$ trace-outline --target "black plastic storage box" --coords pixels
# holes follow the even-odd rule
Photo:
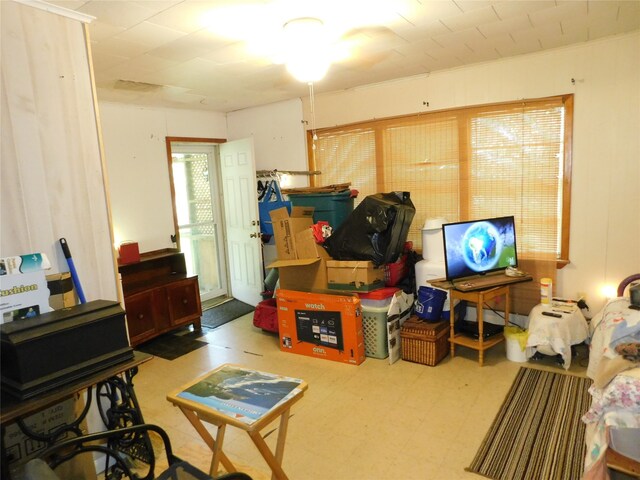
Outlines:
[[[0,326],[1,358],[1,380],[3,391],[22,400],[47,391],[116,364],[133,358],[133,350],[129,345],[125,323],[124,311],[117,302],[98,300],[33,317],[5,323]]]

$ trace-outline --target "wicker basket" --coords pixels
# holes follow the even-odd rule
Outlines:
[[[403,360],[414,362],[431,366],[437,365],[441,360],[447,356],[450,347],[448,341],[450,334],[450,327],[449,322],[445,321],[437,322],[428,322],[420,320],[417,316],[413,316],[403,324],[400,332],[401,340],[401,354]]]

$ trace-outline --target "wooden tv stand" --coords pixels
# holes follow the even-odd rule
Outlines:
[[[201,330],[201,321],[202,309],[197,275],[189,276],[186,270],[186,265],[183,253],[170,251],[155,254],[143,255],[139,262],[119,266],[122,282],[127,324],[131,346],[137,345],[176,328],[190,324],[197,330]]]
[[[450,321],[450,349],[451,357],[455,356],[455,346],[459,345],[478,350],[479,354],[479,365],[483,367],[484,351],[502,342],[505,339],[502,333],[497,334],[485,339],[483,336],[483,318],[484,304],[495,297],[504,296],[505,300],[505,312],[504,321],[507,326],[509,322],[510,296],[510,284],[478,290],[466,292],[454,289],[449,290],[451,306]],[[468,336],[462,333],[455,333],[455,309],[453,306],[456,299],[475,303],[476,305],[479,338],[477,339]]]
[[[499,296],[504,296],[504,324],[509,325],[510,295],[510,288],[513,284],[532,281],[532,276],[528,274],[516,277],[509,277],[503,274],[482,276],[471,279],[453,282],[443,279],[431,280],[430,284],[435,287],[448,290],[450,301],[450,348],[451,358],[455,353],[455,346],[460,345],[479,351],[479,365],[483,366],[484,351],[502,342],[504,338],[502,333],[483,339],[483,312],[485,303]],[[475,339],[463,333],[455,333],[455,312],[454,303],[456,299],[476,303],[479,338]]]

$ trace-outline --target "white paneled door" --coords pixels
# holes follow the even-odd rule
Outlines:
[[[256,184],[256,176],[253,149],[253,140],[249,138],[220,144],[221,173],[223,190],[227,243],[227,251],[230,275],[231,293],[234,298],[255,306],[262,299],[260,294],[263,289],[263,266]]]

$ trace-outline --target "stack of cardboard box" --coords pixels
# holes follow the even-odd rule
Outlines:
[[[278,260],[270,264],[267,268],[278,268],[280,287],[276,292],[280,346],[283,351],[358,365],[365,361],[365,349],[362,325],[362,311],[359,297],[352,293],[345,293],[345,289],[366,291],[385,279],[381,269],[374,269],[371,262],[334,262],[323,247],[317,244],[311,228],[313,224],[313,207],[293,207],[290,215],[286,208],[274,210],[270,213],[272,221]],[[328,289],[332,284],[337,289],[332,292]]]

